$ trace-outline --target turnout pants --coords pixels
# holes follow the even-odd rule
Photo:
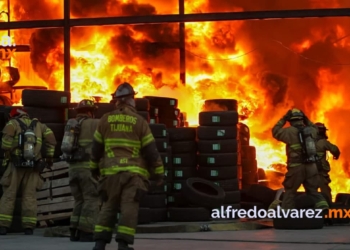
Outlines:
[[[94,227],[99,210],[99,202],[97,190],[97,182],[92,177],[91,170],[86,168],[79,168],[75,166],[75,168],[69,168],[69,181],[73,197],[75,201],[74,206],[73,212],[70,221],[70,227],[73,229],[77,229],[83,231],[87,233],[93,233]]]
[[[28,228],[32,229],[36,227],[37,219],[37,199],[36,195],[37,191],[41,189],[44,183],[40,176],[38,170],[31,168],[18,168],[14,167],[10,162],[3,176],[0,181],[0,183],[3,187],[4,192],[0,202],[0,227],[4,227],[8,228],[12,225],[13,214],[16,198],[18,193],[20,192],[22,197],[22,204],[21,202],[22,210],[21,215],[23,228]]]
[[[283,197],[282,206],[283,209],[295,209],[295,199],[298,188],[303,185],[307,194],[314,200],[315,204],[315,208],[324,209],[329,208],[328,204],[322,195],[316,191],[319,189],[319,177],[318,170],[316,164],[304,164],[294,167],[289,167],[284,179],[283,185],[285,189],[285,193]]]
[[[327,201],[330,204],[332,201],[331,189],[329,185],[331,182],[330,176],[329,176],[328,172],[324,171],[323,171],[319,173],[319,183],[321,192],[325,197]]]
[[[113,230],[114,229],[118,212],[118,208],[120,208],[120,216],[117,231],[116,240],[118,243],[121,239],[129,244],[133,244],[135,232],[138,220],[139,200],[148,190],[148,181],[143,178],[140,175],[128,172],[121,172],[114,175],[104,177],[101,181],[99,189],[101,197],[103,201],[102,207],[98,217],[97,223],[95,227],[94,236],[94,240],[104,240],[107,244],[111,242]]]

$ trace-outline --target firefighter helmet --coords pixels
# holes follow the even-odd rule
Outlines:
[[[314,124],[318,127],[319,130],[324,130],[324,131],[328,130],[325,125],[325,124],[318,122]]]
[[[10,118],[13,118],[20,115],[27,114],[27,112],[25,111],[26,110],[20,107],[15,107],[13,108],[12,108],[9,114]]]
[[[298,109],[294,109],[296,108],[292,109],[292,113],[290,119],[291,120],[302,120],[304,117],[304,115],[302,111]]]
[[[75,109],[78,110],[84,109],[91,110],[93,111],[97,109],[97,107],[92,100],[86,99],[82,99],[84,100],[80,101]]]
[[[113,99],[119,99],[124,97],[133,96],[137,94],[134,90],[132,86],[127,82],[125,82],[118,86],[114,94],[113,95]]]

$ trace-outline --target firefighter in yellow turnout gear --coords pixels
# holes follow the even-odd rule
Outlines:
[[[287,112],[285,116],[279,120],[272,130],[272,134],[274,138],[286,144],[287,160],[287,171],[283,185],[285,189],[285,193],[283,197],[282,206],[283,209],[295,209],[295,199],[297,191],[302,183],[307,193],[315,202],[315,208],[326,209],[329,207],[322,195],[317,192],[319,186],[318,171],[315,162],[317,161],[316,142],[318,128],[305,116],[303,112],[297,109],[294,109]],[[291,126],[286,128],[282,128],[288,120]]]
[[[70,221],[70,240],[73,241],[89,242],[93,241],[93,232],[94,226],[99,210],[99,203],[97,189],[97,181],[93,179],[90,167],[90,158],[92,146],[93,135],[97,127],[99,120],[94,118],[94,113],[97,108],[93,101],[84,99],[79,103],[76,108],[77,113],[76,118],[70,119],[67,123],[62,145],[62,150],[63,154],[61,158],[66,160],[69,164],[69,178],[71,190],[75,201],[73,212]]]
[[[335,145],[328,141],[328,137],[326,133],[327,129],[323,123],[317,123],[315,124],[318,128],[319,131],[316,145],[317,153],[320,158],[320,160],[317,164],[318,169],[319,173],[320,185],[321,192],[324,194],[330,204],[332,201],[331,189],[329,185],[331,181],[329,174],[330,170],[330,165],[327,159],[327,151],[328,151],[333,155],[333,159],[337,160],[340,156],[340,152],[339,148]]]
[[[118,243],[118,250],[134,250],[127,245],[134,243],[134,237],[138,219],[139,202],[141,197],[147,192],[149,184],[148,178],[152,172],[158,178],[158,185],[162,184],[164,176],[164,167],[156,146],[155,141],[148,124],[143,118],[136,113],[134,95],[136,94],[129,83],[124,83],[117,87],[114,97],[116,101],[116,110],[106,114],[102,117],[95,133],[94,138],[91,164],[101,176],[99,191],[103,201],[102,207],[96,224],[94,238],[97,242],[93,250],[104,250],[107,243],[111,242],[112,235],[115,225],[118,207],[120,208],[121,214],[118,225],[116,240]],[[103,166],[98,168],[99,160],[103,157]]]
[[[36,119],[30,119],[24,109],[17,108],[13,108],[10,114],[10,120],[3,129],[2,148],[5,152],[6,160],[2,167],[8,166],[0,182],[4,189],[4,193],[0,202],[0,235],[5,235],[12,222],[15,203],[17,194],[21,192],[22,200],[22,224],[25,234],[29,235],[33,234],[33,230],[36,226],[37,220],[37,203],[36,192],[41,189],[44,182],[40,176],[40,172],[46,167],[51,167],[53,163],[53,158],[56,141],[54,134],[46,125],[41,123]],[[42,158],[41,153],[42,142],[45,138],[47,158],[45,162]]]

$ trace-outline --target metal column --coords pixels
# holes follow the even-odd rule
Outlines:
[[[185,40],[185,24],[184,22],[180,22],[179,25],[179,32],[180,52],[180,79],[183,84],[186,84],[186,59]],[[184,1],[186,0],[179,0],[179,15],[184,15],[185,13],[185,6]]]
[[[64,0],[64,91],[66,91],[70,92],[70,27],[70,0]]]

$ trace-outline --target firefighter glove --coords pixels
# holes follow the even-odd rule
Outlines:
[[[46,163],[48,168],[51,168],[53,165],[53,158],[49,157],[47,158],[46,159]]]

